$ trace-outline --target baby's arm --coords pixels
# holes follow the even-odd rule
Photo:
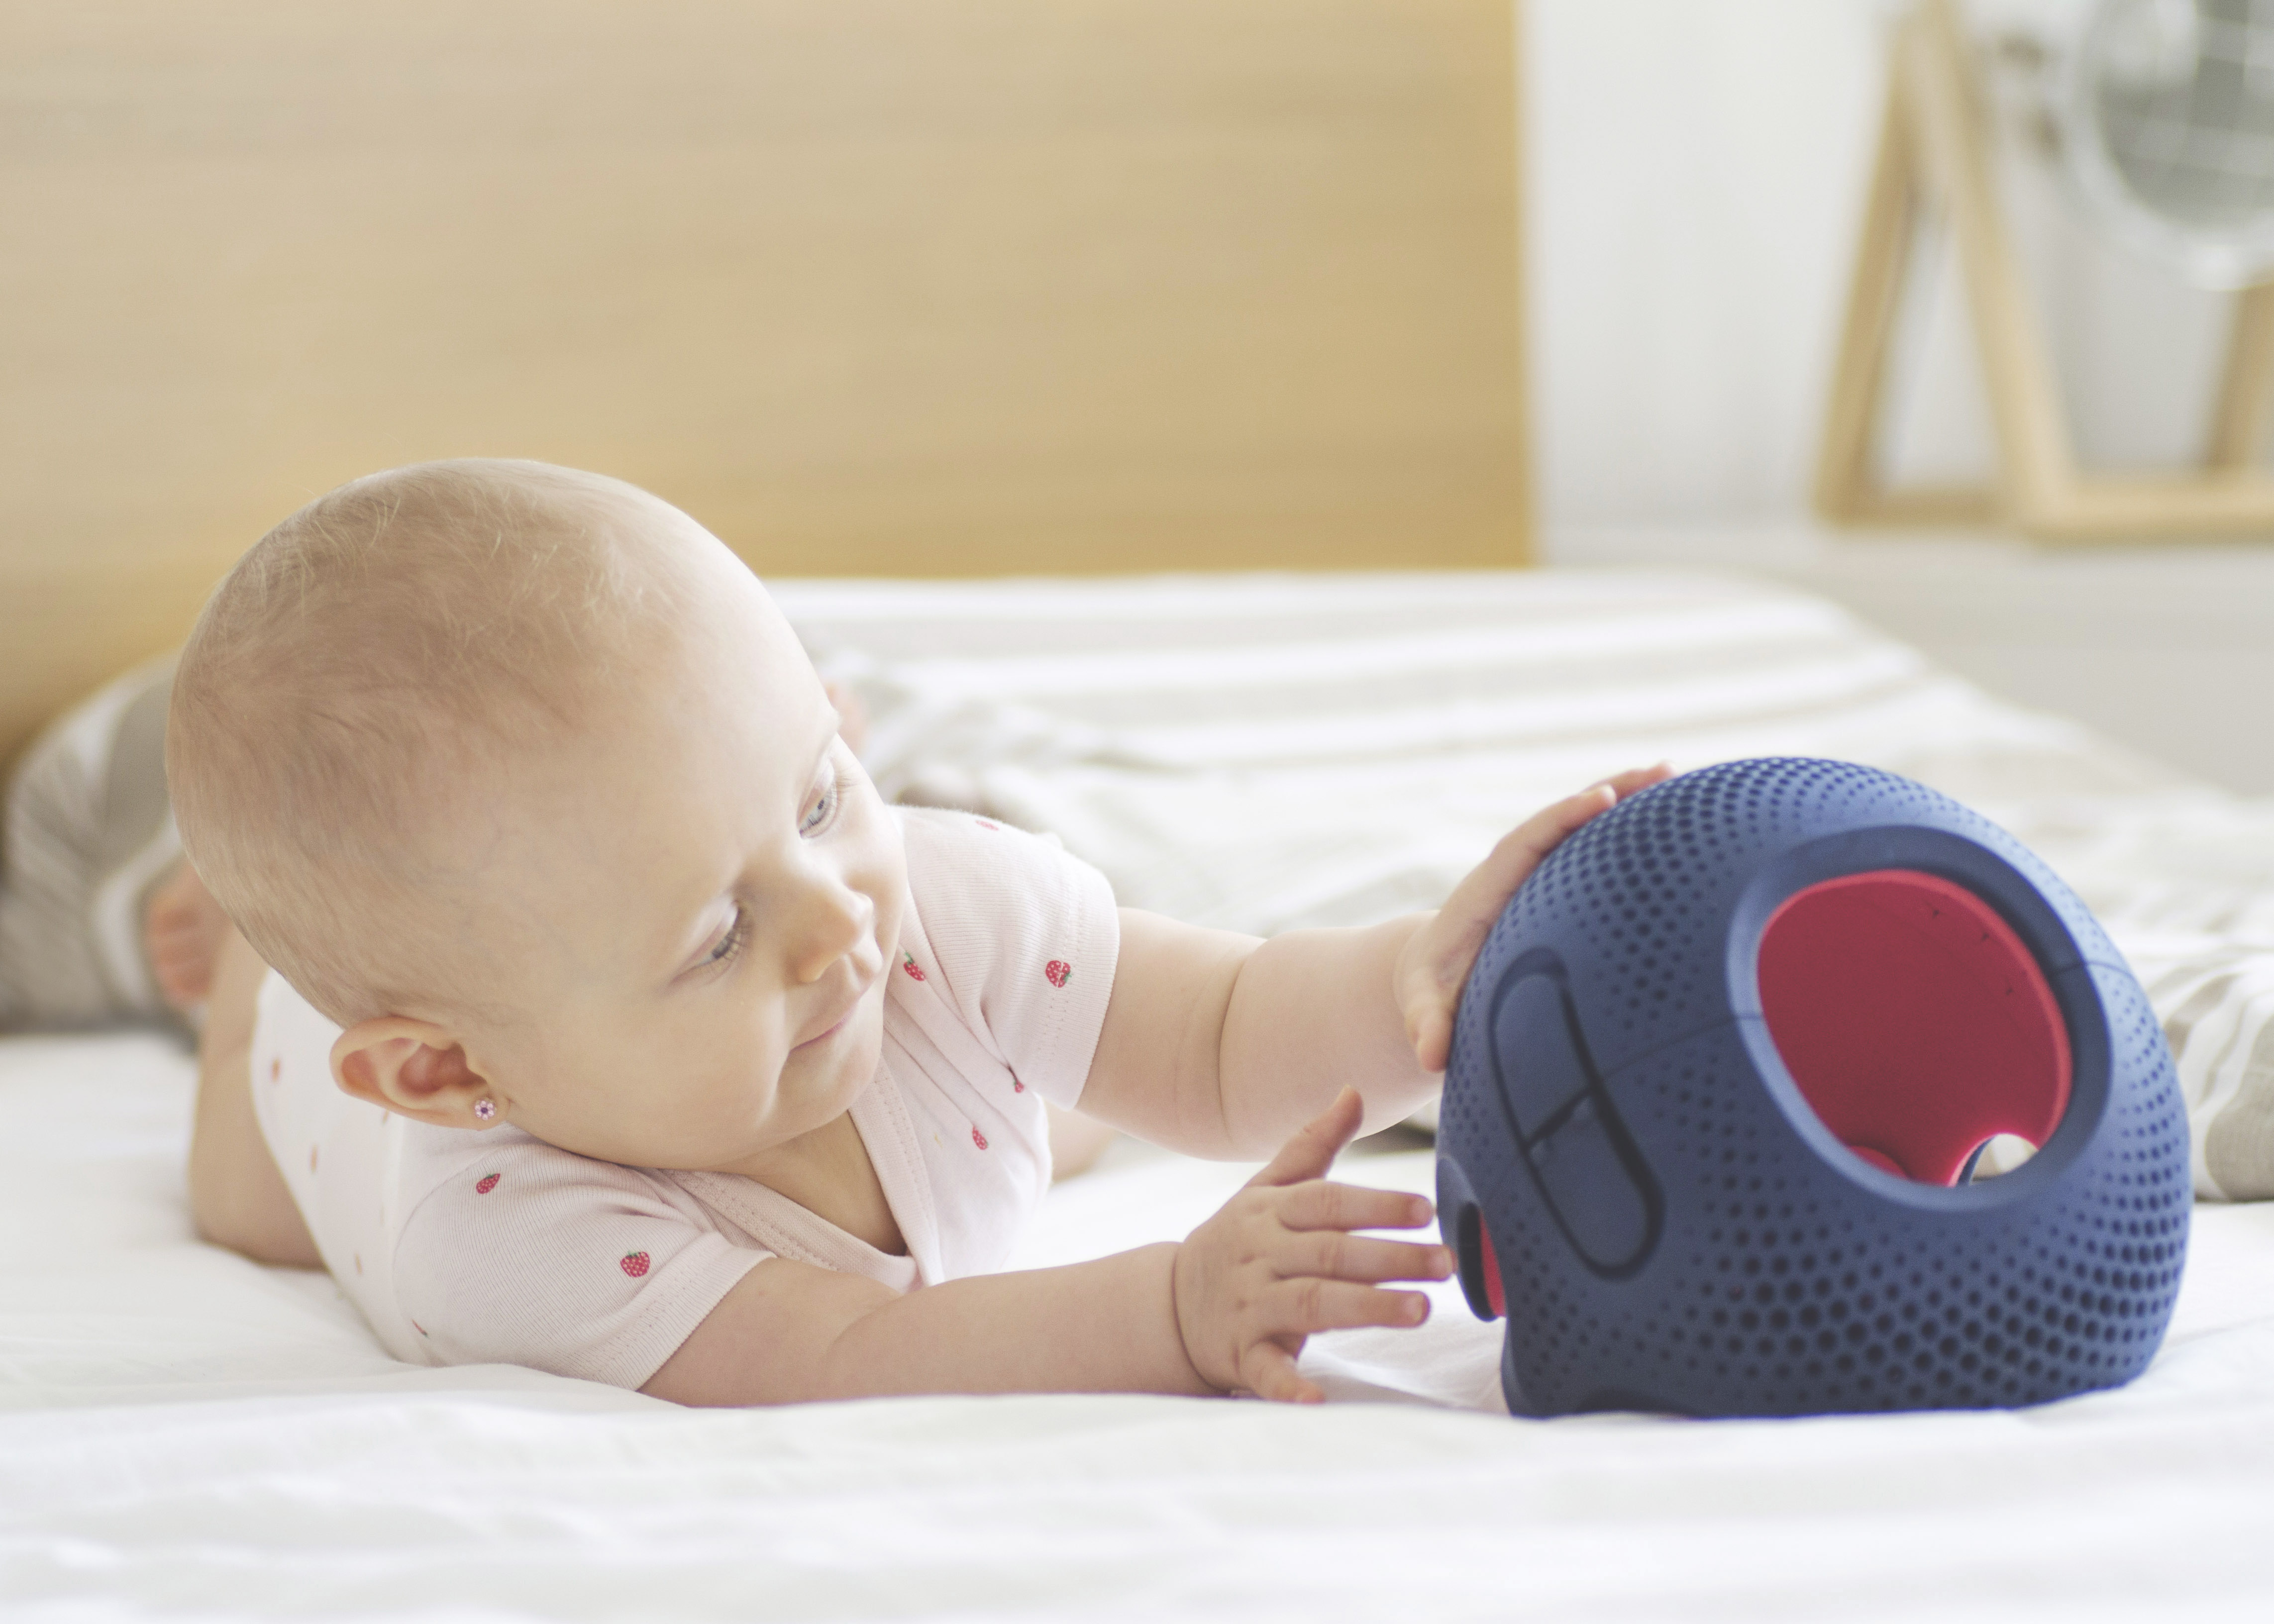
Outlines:
[[[1363,1096],[1369,1127],[1396,1122],[1439,1087],[1460,992],[1477,953],[1510,895],[1557,844],[1600,811],[1668,775],[1663,765],[1623,774],[1548,808],[1507,836],[1434,914],[1412,915],[1367,929],[1292,931],[1267,940],[1193,928],[1134,910],[1125,910],[1112,996],[1081,1109],[1141,1137],[1197,1156],[1262,1157],[1348,1086]]]
[[[760,1264],[745,1275],[642,1388],[646,1394],[694,1405],[748,1405],[888,1395],[944,1393],[1146,1391],[1198,1395],[1209,1392],[1181,1350],[1171,1300],[1171,1267],[1177,1247],[1165,1244],[1077,1265],[956,1280],[902,1296],[873,1280],[778,1258]]]
[[[875,1281],[776,1258],[750,1269],[642,1390],[688,1404],[754,1404],[896,1394],[1128,1391],[1202,1395],[1244,1387],[1264,1397],[1315,1401],[1321,1394],[1295,1373],[1294,1358],[1310,1333],[1364,1325],[1412,1326],[1427,1317],[1421,1293],[1380,1291],[1374,1282],[1445,1278],[1453,1265],[1445,1248],[1351,1235],[1351,1229],[1419,1228],[1432,1216],[1420,1197],[1326,1183],[1320,1178],[1359,1124],[1358,1098],[1347,1092],[1216,1215],[1181,1244],[1162,1244],[1073,1266],[959,1279],[901,1296]]]

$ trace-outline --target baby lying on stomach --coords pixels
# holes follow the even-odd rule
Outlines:
[[[473,461],[422,465],[360,480],[309,505],[258,544],[215,593],[179,663],[167,739],[173,801],[188,857],[240,932],[213,985],[192,1184],[206,1232],[264,1257],[323,1261],[395,1357],[425,1364],[509,1361],[697,1403],[749,1403],[885,1393],[1126,1390],[1316,1400],[1295,1358],[1312,1332],[1420,1322],[1427,1298],[1382,1282],[1445,1278],[1445,1248],[1352,1234],[1426,1225],[1427,1201],[1325,1181],[1334,1154],[1365,1124],[1396,1121],[1437,1088],[1461,982],[1501,904],[1559,838],[1663,770],[1630,774],[1548,808],[1503,841],[1437,914],[1260,941],[1118,909],[1103,876],[1050,842],[974,816],[883,805],[790,628],[742,562],[682,513],[621,482],[539,464]],[[1189,1238],[1053,1270],[996,1274],[1050,1183],[1046,1100],[1190,1154],[1275,1159]]]

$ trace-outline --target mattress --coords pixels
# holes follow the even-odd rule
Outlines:
[[[1637,1415],[1519,1422],[1499,1410],[1496,1335],[1442,1288],[1427,1327],[1314,1338],[1303,1364],[1331,1401],[1317,1410],[1141,1396],[926,1398],[709,1413],[506,1366],[421,1370],[392,1363],[323,1275],[260,1267],[190,1238],[182,1181],[192,1067],[163,1037],[117,1034],[0,1041],[0,1611],[9,1618],[834,1619],[1101,1618],[2074,1619],[2264,1615],[2274,1597],[2274,1205],[2204,1199],[2170,1339],[2131,1387],[2027,1411],[1706,1424]],[[1359,921],[1429,901],[1534,805],[1626,762],[1797,751],[1853,756],[1938,782],[2017,830],[2095,902],[2176,1027],[2198,1124],[2198,1186],[2217,1198],[2210,1135],[2250,1094],[2274,938],[2274,815],[2113,748],[2071,723],[2006,707],[1814,599],[1706,575],[1540,575],[930,585],[796,583],[780,595],[827,668],[857,686],[875,720],[870,761],[888,790],[1049,827],[1105,869],[1126,900],[1239,929]],[[1247,1173],[1124,1146],[1051,1194],[1016,1261],[1049,1264],[1185,1233]],[[1426,1191],[1429,1154],[1391,1144],[1347,1154],[1343,1177]],[[2244,1178],[2249,1142],[2230,1132],[2222,1167]]]

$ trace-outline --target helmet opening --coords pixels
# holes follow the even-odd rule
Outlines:
[[[1843,876],[1809,886],[1784,900],[1765,926],[1758,958],[1760,1004],[1770,1036],[1799,1091],[1827,1129],[1860,1159],[1916,1182],[1952,1186],[1969,1175],[1978,1151],[1995,1136],[2012,1135],[2041,1148],[2064,1116],[2071,1092],[2072,1060],[2063,1015],[2035,958],[2007,923],[1977,894],[1925,872],[1888,868]]]

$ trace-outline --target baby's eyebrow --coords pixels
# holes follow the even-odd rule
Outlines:
[[[808,787],[839,741],[841,718],[832,704],[825,707],[828,721],[827,730],[823,733],[811,755],[803,783]],[[802,786],[798,792],[801,806],[805,790]]]

